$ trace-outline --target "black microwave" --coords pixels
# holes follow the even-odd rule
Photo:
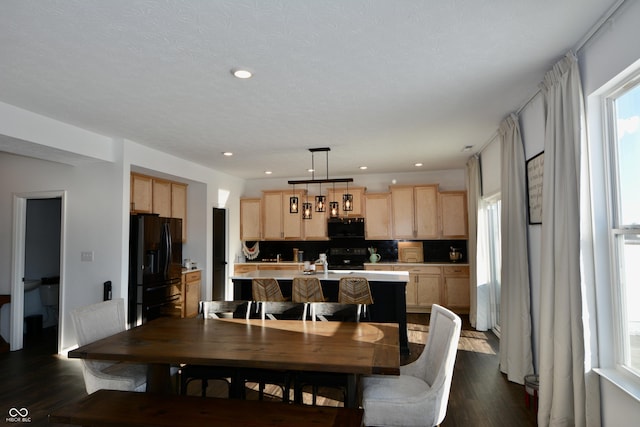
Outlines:
[[[327,229],[329,238],[365,238],[365,225],[364,218],[330,218],[328,221],[328,225]]]

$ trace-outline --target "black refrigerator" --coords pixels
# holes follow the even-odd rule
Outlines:
[[[182,220],[177,218],[167,218],[152,214],[139,214],[130,216],[129,284],[128,301],[128,323],[131,328],[159,317],[180,317],[181,312],[180,301],[182,270]]]

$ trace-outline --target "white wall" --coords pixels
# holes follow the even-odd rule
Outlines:
[[[230,261],[240,249],[239,232],[239,198],[244,189],[244,181],[202,166],[148,148],[134,142],[100,135],[0,103],[0,293],[11,293],[11,276],[13,206],[13,195],[49,191],[66,191],[63,233],[64,247],[61,274],[61,350],[75,344],[75,334],[68,316],[68,310],[102,300],[102,282],[112,280],[114,297],[126,297],[128,282],[128,242],[130,186],[129,175],[132,167],[141,169],[188,183],[188,242],[185,246],[185,255],[198,261],[204,271],[203,298],[211,298],[212,207],[226,208],[228,220],[228,252]],[[94,262],[80,262],[80,254],[84,251],[94,251]],[[38,159],[34,157],[58,160],[58,162]]]
[[[121,185],[118,167],[111,163],[99,162],[90,165],[72,166],[3,153],[0,153],[0,168],[2,175],[0,182],[0,233],[1,237],[0,256],[0,293],[10,293],[12,244],[11,225],[13,221],[12,201],[14,193],[24,194],[47,191],[66,191],[66,218],[63,226],[65,243],[64,261],[61,271],[61,307],[72,308],[98,301],[102,298],[102,282],[112,280],[116,285],[119,281],[119,273],[122,269],[119,233],[113,232],[122,229],[120,212],[122,208]],[[62,344],[68,346],[74,343],[74,334],[66,315],[62,323]],[[94,251],[95,257],[92,263],[80,262],[80,252],[88,250]]]

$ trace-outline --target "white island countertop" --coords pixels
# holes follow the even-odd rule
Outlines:
[[[409,273],[405,271],[379,271],[357,270],[330,270],[325,273],[319,272],[310,275],[318,278],[323,281],[338,281],[343,277],[357,276],[366,278],[370,282],[409,282]],[[236,279],[269,278],[274,278],[278,280],[291,280],[297,276],[308,276],[300,272],[269,270],[259,270],[245,273],[239,273],[229,277],[233,280]]]

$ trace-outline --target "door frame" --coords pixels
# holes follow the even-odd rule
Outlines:
[[[23,281],[25,265],[26,229],[27,199],[48,199],[61,198],[60,261],[59,300],[57,350],[60,353],[62,341],[63,321],[65,309],[65,299],[63,298],[65,286],[64,274],[66,238],[65,228],[66,218],[66,190],[59,191],[49,191],[22,193],[14,193],[13,198],[12,258],[11,265],[11,303],[10,316],[11,320],[10,333],[10,350],[15,351],[23,348],[24,318],[24,285]]]

